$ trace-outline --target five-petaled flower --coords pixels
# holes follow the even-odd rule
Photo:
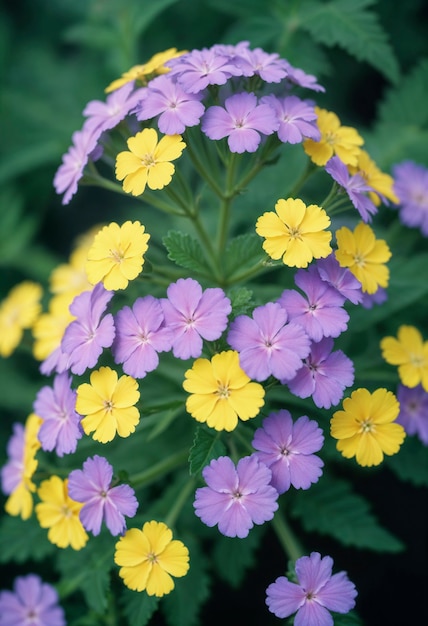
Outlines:
[[[380,343],[383,357],[387,363],[398,366],[398,372],[401,382],[406,386],[412,388],[421,383],[425,391],[428,391],[428,341],[424,341],[421,333],[415,326],[403,325],[398,328],[397,338],[390,336],[383,338]]]

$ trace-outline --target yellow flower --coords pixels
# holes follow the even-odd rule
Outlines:
[[[384,240],[377,240],[372,229],[367,224],[359,223],[356,227],[353,232],[344,226],[336,232],[336,236],[338,248],[335,253],[336,258],[342,267],[348,267],[357,279],[361,283],[363,291],[372,294],[376,292],[379,287],[387,287],[389,279],[389,271],[385,264],[391,258],[391,252],[387,244]]]
[[[38,490],[38,494],[41,501],[35,508],[37,518],[41,527],[49,529],[48,534],[49,541],[60,548],[65,548],[69,546],[75,550],[79,550],[85,546],[89,538],[79,518],[79,513],[84,503],[76,502],[69,497],[67,488],[68,480],[63,480],[57,476],[52,476],[51,478],[42,482]]]
[[[157,75],[167,73],[170,69],[164,65],[168,60],[181,56],[185,52],[179,51],[175,48],[171,48],[167,50],[156,54],[148,61],[144,64],[134,66],[124,73],[122,75],[119,79],[114,80],[105,90],[106,94],[115,90],[131,81],[136,80],[142,82],[144,84],[148,83],[147,78],[150,78],[153,74]]]
[[[195,361],[191,369],[185,371],[184,389],[191,394],[186,401],[186,409],[198,422],[206,422],[208,426],[220,431],[222,430],[231,431],[236,428],[239,418],[244,421],[256,416],[263,405],[265,392],[263,386],[250,380],[250,379],[240,367],[238,351],[225,351],[213,356],[211,360],[200,358]]]
[[[115,563],[120,566],[119,574],[123,579],[126,586],[132,590],[139,591],[145,590],[148,595],[161,597],[171,592],[174,588],[174,582],[172,577],[183,577],[189,570],[189,553],[187,548],[181,541],[172,539],[172,532],[165,523],[155,521],[145,522],[142,530],[134,528],[127,530],[124,536],[120,538],[116,545],[116,551],[114,557]]]
[[[170,183],[175,170],[174,165],[170,162],[180,157],[186,145],[182,140],[181,135],[166,135],[159,140],[155,129],[145,129],[128,139],[127,143],[129,151],[120,152],[116,158],[116,178],[123,181],[123,190],[135,196],[141,195],[145,189],[146,185],[151,189],[161,189]]]
[[[384,455],[392,455],[398,452],[405,437],[405,432],[402,426],[394,422],[399,413],[399,403],[393,393],[382,388],[371,393],[366,389],[361,388],[354,391],[351,396],[343,401],[343,410],[336,411],[331,420],[331,436],[338,440],[336,446],[345,458],[356,457],[356,462],[363,466],[371,466],[378,465],[383,461]]]
[[[113,222],[101,229],[97,234],[87,255],[86,270],[89,281],[94,285],[102,281],[106,290],[117,290],[126,288],[129,281],[134,279],[141,273],[144,262],[144,255],[148,248],[149,234],[145,233],[145,227],[138,221],[133,222],[127,221],[121,226]]]
[[[286,200],[281,199],[275,204],[275,212],[267,212],[257,219],[256,232],[266,239],[263,243],[263,248],[270,257],[276,260],[281,258],[285,265],[292,267],[306,267],[314,259],[327,257],[332,250],[330,244],[332,234],[324,230],[330,226],[330,219],[325,210],[316,205],[306,206],[302,200],[290,198]]]
[[[33,354],[36,359],[41,361],[45,359],[58,348],[59,348],[66,328],[75,318],[70,312],[68,299],[61,295],[51,299],[49,306],[49,311],[40,315],[36,321],[32,329],[32,333],[34,338],[33,349]]]
[[[74,297],[85,291],[92,289],[91,283],[89,283],[85,267],[87,259],[87,255],[94,238],[93,236],[89,246],[76,249],[71,254],[68,263],[61,264],[54,269],[51,274],[49,279],[51,292],[58,297],[61,296],[68,305],[71,303]]]
[[[0,356],[7,357],[11,355],[22,339],[24,329],[31,328],[38,316],[41,310],[42,287],[38,284],[30,281],[24,281],[11,289],[7,296],[0,304]]]
[[[85,417],[81,420],[81,424],[86,434],[94,433],[92,439],[105,443],[112,441],[116,433],[121,437],[127,437],[134,432],[140,418],[139,410],[134,406],[138,401],[140,396],[137,381],[130,376],[124,375],[119,378],[116,372],[108,367],[101,367],[100,369],[92,372],[90,376],[90,384],[84,383],[77,388],[76,411]]]
[[[348,169],[352,175],[358,173],[372,189],[392,202],[398,204],[399,200],[393,190],[394,180],[391,176],[381,171],[365,150],[360,150],[359,152],[356,166],[349,166]],[[380,204],[379,196],[375,193],[369,191],[369,195],[371,199],[376,205]]]
[[[412,326],[403,325],[398,328],[398,338],[389,336],[382,339],[380,343],[383,358],[390,364],[398,366],[398,372],[401,382],[406,386],[412,388],[422,383],[423,388],[428,392],[428,341],[423,341],[423,337],[418,329]]]
[[[311,139],[306,139],[303,143],[304,150],[315,164],[319,166],[324,166],[330,158],[336,155],[347,165],[356,165],[360,147],[365,142],[354,128],[346,126],[341,126],[341,122],[335,113],[316,107],[315,110],[318,116],[317,123],[321,136],[320,141],[315,141]]]

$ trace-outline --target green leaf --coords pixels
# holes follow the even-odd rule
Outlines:
[[[427,447],[423,445],[421,441],[415,436],[407,436],[398,454],[386,458],[385,462],[398,476],[401,480],[407,480],[417,486],[428,486],[428,460]]]
[[[162,240],[168,252],[168,258],[173,261],[178,265],[187,269],[204,274],[209,273],[209,268],[206,262],[202,248],[198,241],[186,233],[170,230]]]
[[[333,612],[332,613],[334,620],[334,626],[364,626],[363,622],[356,612],[352,611],[346,614],[341,614]]]
[[[374,4],[374,0],[333,0],[329,2],[309,1],[303,3],[299,13],[300,28],[307,30],[316,41],[330,47],[337,45],[343,48],[350,54],[360,61],[366,61],[392,82],[398,82],[400,75],[398,63],[388,39],[387,35],[380,23],[377,15],[372,11],[366,9]]]
[[[241,274],[243,270],[255,265],[267,257],[262,247],[262,239],[254,233],[240,235],[231,240],[226,248],[224,258],[224,264],[226,275],[230,278],[237,274]]]
[[[230,2],[229,0],[206,0],[207,5],[212,7],[217,11],[221,11],[243,18],[245,18],[252,14],[257,16],[266,12],[266,0],[234,0],[234,2]]]
[[[145,592],[138,592],[125,589],[120,601],[123,607],[124,615],[126,616],[129,626],[146,626],[158,607],[160,599],[155,596],[150,596]]]
[[[217,538],[213,554],[213,562],[219,576],[234,588],[238,588],[242,582],[247,571],[255,563],[256,557],[256,551],[259,546],[265,530],[262,526],[255,526],[244,540],[237,538],[229,538],[221,535]]]
[[[230,298],[232,307],[232,315],[235,316],[247,313],[254,305],[252,297],[254,293],[249,289],[245,287],[232,287],[228,292],[228,297]]]
[[[323,479],[318,483],[312,486],[309,493],[305,491],[296,491],[293,495],[293,502],[290,510],[291,516],[300,518],[306,531],[329,535],[333,537],[345,546],[353,546],[380,552],[397,552],[403,549],[402,543],[387,530],[380,525],[370,511],[368,502],[362,497],[352,492],[350,484],[343,480],[335,479],[324,474]]]
[[[410,125],[426,126],[428,122],[428,108],[426,104],[428,96],[428,59],[422,59],[418,65],[414,67],[410,74],[402,79],[397,87],[390,89],[381,104],[378,113],[379,122],[389,124],[401,126]]]
[[[29,559],[37,561],[42,559],[54,553],[57,549],[47,538],[46,530],[42,529],[34,516],[24,522],[21,518],[7,515],[1,520],[0,529],[0,562],[5,563],[11,561],[21,563]]]
[[[202,427],[197,427],[192,447],[190,449],[189,459],[190,467],[190,473],[194,475],[198,474],[213,459],[217,458],[225,453],[226,450],[224,445],[220,439],[220,433],[214,433]]]

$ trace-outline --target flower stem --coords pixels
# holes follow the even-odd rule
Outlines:
[[[195,486],[195,478],[191,477],[185,484],[180,492],[168,514],[164,520],[168,527],[173,527],[182,509],[188,498],[192,492]]]
[[[304,555],[304,551],[300,543],[289,526],[280,510],[278,510],[275,515],[272,521],[272,524],[276,534],[284,550],[291,560],[295,561],[299,558]]]
[[[165,459],[143,471],[130,477],[130,482],[134,488],[144,487],[150,484],[162,476],[182,465],[187,461],[189,453],[188,447],[175,453]]]

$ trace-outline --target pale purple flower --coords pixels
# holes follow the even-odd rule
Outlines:
[[[55,450],[56,454],[61,457],[65,454],[74,453],[77,447],[77,442],[82,436],[82,429],[80,425],[81,416],[75,411],[76,393],[71,387],[71,377],[66,373],[61,373],[54,378],[53,386],[44,386],[37,394],[33,407],[35,413],[43,419],[38,435],[43,450],[48,451]]]
[[[112,345],[112,352],[116,363],[122,363],[123,372],[136,378],[144,378],[147,373],[156,369],[159,363],[158,353],[171,350],[172,332],[165,327],[163,310],[159,300],[150,295],[137,299],[131,307],[127,306],[118,311],[115,317],[116,336]]]
[[[167,290],[167,298],[162,298],[161,303],[167,328],[171,331],[173,356],[182,359],[197,358],[202,354],[203,340],[212,341],[219,339],[228,324],[228,316],[231,311],[231,303],[221,288],[208,288],[204,291],[198,282],[191,278],[180,278],[177,282],[170,284]]]
[[[23,424],[17,422],[13,424],[13,433],[9,439],[7,445],[7,450],[8,460],[2,468],[1,473],[2,490],[5,495],[10,495],[18,486],[22,480],[24,468],[25,436],[25,428]]]
[[[318,343],[323,337],[337,337],[346,330],[349,319],[349,315],[343,307],[344,298],[337,290],[321,279],[315,266],[310,266],[308,270],[299,269],[295,275],[295,284],[303,291],[305,296],[294,290],[285,290],[278,301],[286,310],[290,320],[301,325],[310,338]]]
[[[296,68],[286,61],[287,76],[287,80],[294,85],[313,90],[319,92],[325,92],[325,88],[317,83],[317,78],[313,75],[305,73],[302,69]]]
[[[428,238],[428,168],[412,161],[403,161],[393,167],[393,176],[395,180],[393,189],[399,200],[399,205],[398,209],[401,222],[406,226],[419,228],[424,236]]]
[[[60,345],[49,354],[42,362],[40,366],[40,372],[45,375],[48,376],[54,372],[58,373],[62,373],[68,370],[70,366],[70,355],[63,352]]]
[[[333,338],[325,337],[318,342],[314,342],[311,347],[311,351],[308,357],[304,359],[303,365],[292,380],[286,381],[291,392],[298,397],[303,398],[311,396],[316,407],[328,409],[333,405],[337,405],[343,397],[344,389],[351,386],[354,381],[354,367],[352,361],[340,350],[332,352],[333,346]]]
[[[53,183],[57,194],[64,194],[62,201],[63,206],[68,204],[73,196],[77,191],[79,180],[83,177],[84,169],[97,145],[98,135],[93,129],[82,128],[82,129],[73,133],[72,138],[72,144],[68,151],[63,155],[62,162],[55,174]]]
[[[263,420],[262,427],[257,429],[252,442],[252,447],[256,450],[255,455],[261,462],[268,466],[272,473],[271,485],[281,494],[289,490],[291,485],[297,489],[308,489],[312,484],[317,482],[322,474],[323,461],[315,453],[322,448],[324,441],[323,431],[314,420],[309,420],[308,416],[300,416],[294,424],[291,415],[288,410],[279,410],[278,412],[272,413]]]
[[[261,135],[271,135],[280,126],[274,111],[268,104],[258,104],[257,98],[254,93],[241,92],[233,95],[225,100],[224,108],[220,106],[212,106],[207,109],[202,119],[202,130],[210,139],[217,140],[227,137],[230,150],[237,153],[250,152],[256,152],[261,140]]]
[[[352,203],[359,213],[364,222],[371,222],[372,216],[378,212],[378,208],[366,194],[370,192],[374,193],[373,188],[368,185],[361,174],[357,173],[351,176],[345,164],[341,161],[339,157],[334,156],[325,164],[325,169],[336,182],[344,189]]]
[[[160,131],[165,134],[171,135],[183,133],[186,128],[197,125],[205,110],[204,105],[200,102],[201,96],[200,94],[187,93],[183,88],[168,75],[162,75],[152,80],[147,88],[145,97],[142,101],[137,113],[137,119],[142,120],[147,120],[159,115],[157,123]]]
[[[361,304],[363,308],[367,309],[371,309],[375,305],[380,305],[387,301],[388,297],[387,290],[379,286],[375,293],[369,294],[366,292],[362,292],[362,297]]]
[[[268,53],[260,48],[250,49],[247,47],[242,47],[239,51],[238,55],[235,59],[235,63],[242,69],[242,74],[247,77],[258,75],[261,79],[267,83],[280,83],[287,75],[287,62],[279,57],[278,53]]]
[[[297,583],[292,582],[283,576],[277,578],[275,582],[269,585],[266,591],[267,595],[266,603],[270,611],[282,619],[296,613],[294,620],[294,626],[333,626],[334,622],[330,611],[345,614],[354,608],[357,594],[355,586],[344,571],[332,575],[333,561],[329,556],[322,557],[318,552],[313,552],[308,556],[304,556],[296,560],[295,567]]]
[[[202,474],[207,486],[196,490],[194,505],[196,515],[209,527],[217,525],[220,532],[225,536],[245,538],[254,524],[260,525],[272,519],[278,507],[277,499],[279,494],[270,483],[272,475],[270,470],[253,455],[241,458],[236,467],[231,459],[225,456],[212,460],[210,464],[203,469]]]
[[[204,48],[200,50],[193,50],[176,58],[167,61],[165,65],[170,68],[169,76],[176,76],[178,81],[186,92],[191,93],[198,93],[205,89],[208,85],[224,85],[230,77],[242,74],[242,70],[233,63],[231,61],[228,55],[224,56],[220,54],[214,49],[208,49]]]
[[[103,315],[115,292],[105,290],[103,283],[98,283],[92,290],[83,292],[75,297],[69,308],[70,312],[76,317],[66,328],[61,344],[61,350],[70,356],[69,366],[73,373],[80,375],[87,369],[95,366],[104,348],[111,347],[115,334],[113,316],[109,314]]]
[[[13,591],[4,590],[0,592],[0,626],[66,626],[63,608],[58,604],[59,600],[58,594],[54,587],[42,581],[40,577],[34,574],[29,574],[25,576],[18,577],[14,580]]]
[[[301,99],[295,96],[290,96],[283,98],[270,94],[261,98],[261,102],[270,105],[275,112],[279,123],[279,127],[277,132],[279,139],[283,142],[294,144],[302,142],[305,138],[309,138],[315,141],[319,141],[321,134],[316,124],[317,116],[313,102]]]
[[[428,394],[421,385],[411,388],[406,387],[400,383],[397,390],[397,398],[400,404],[400,411],[398,416],[396,422],[402,425],[408,435],[416,435],[425,446],[428,446]]]
[[[333,252],[327,257],[323,259],[318,259],[315,264],[321,279],[337,290],[343,297],[354,304],[362,302],[363,296],[361,288],[361,284],[348,268],[341,267]]]
[[[258,381],[264,381],[271,375],[280,380],[291,380],[302,365],[302,359],[308,355],[310,350],[310,339],[299,324],[289,323],[287,312],[280,304],[270,302],[265,305],[257,307],[253,310],[252,318],[246,315],[240,315],[231,323],[227,341],[233,349],[239,352],[240,365],[247,375],[251,378]]]
[[[74,470],[69,474],[68,485],[68,491],[71,499],[84,504],[79,513],[80,520],[85,529],[96,535],[100,533],[103,520],[112,535],[122,534],[126,528],[125,516],[132,517],[136,514],[138,503],[133,489],[127,484],[112,486],[113,468],[105,458],[96,455],[92,458],[88,458],[83,464],[83,470]]]
[[[140,89],[134,90],[134,80],[124,85],[107,96],[106,101],[94,100],[89,102],[83,111],[83,114],[87,119],[83,128],[95,132],[98,138],[102,133],[115,127],[130,113],[134,110],[145,94],[145,89]]]

